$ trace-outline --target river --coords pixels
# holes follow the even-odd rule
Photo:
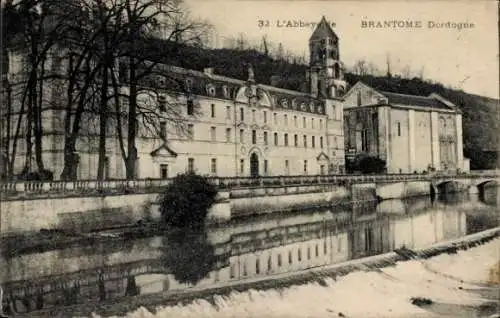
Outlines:
[[[422,315],[421,309],[400,298],[416,278],[439,281],[433,288],[418,285],[420,293],[439,298],[448,306],[455,305],[462,308],[453,315],[457,317],[470,310],[460,305],[460,297],[444,287],[450,284],[450,279],[441,273],[447,271],[445,254],[428,260],[438,270],[430,271],[420,262],[409,261],[378,271],[350,274],[339,280],[328,276],[313,281],[309,278],[291,284],[265,283],[248,291],[245,285],[276,277],[283,280],[310,269],[323,268],[351,260],[383,254],[399,248],[420,249],[435,243],[457,238],[498,226],[499,215],[498,188],[487,188],[481,195],[456,193],[435,199],[424,197],[336,206],[329,209],[256,216],[234,219],[223,225],[209,227],[202,233],[183,231],[170,231],[163,235],[130,240],[108,240],[103,238],[102,243],[57,249],[0,258],[0,280],[4,290],[4,310],[12,315],[69,317],[74,314],[87,315],[95,310],[102,316],[127,314],[132,317],[260,317],[270,313],[274,317],[322,317],[326,316],[369,317],[369,313],[382,312],[381,317],[411,314]],[[498,239],[476,248],[487,256],[492,245],[498,247]],[[429,313],[439,314],[440,307],[435,305]],[[374,304],[387,307],[390,311],[374,308]],[[478,304],[473,295],[471,308]],[[195,291],[199,296],[184,297]],[[479,253],[471,250],[459,253]],[[185,301],[183,306],[177,301]]]

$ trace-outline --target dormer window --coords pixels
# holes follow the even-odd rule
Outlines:
[[[213,97],[214,95],[215,97],[216,91],[215,86],[212,84],[207,84],[206,90],[208,95]]]
[[[285,99],[283,99],[282,102],[282,107],[284,108],[288,108],[288,101]]]
[[[166,110],[166,100],[165,96],[161,95],[159,95],[158,98],[158,104],[160,112],[165,112]]]
[[[225,98],[230,98],[230,91],[228,87],[229,86],[223,85],[222,88],[223,94]]]
[[[189,78],[187,78],[185,82],[186,90],[187,92],[191,92],[193,87],[193,79]]]

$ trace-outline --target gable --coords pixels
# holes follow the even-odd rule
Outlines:
[[[163,145],[151,152],[151,156],[156,157],[177,157],[177,153],[171,149],[165,144],[163,144]]]
[[[317,160],[320,161],[328,161],[329,159],[329,157],[323,152],[322,152],[317,156]]]
[[[352,108],[356,107],[372,105],[383,104],[387,103],[388,101],[387,97],[386,97],[371,87],[359,81],[348,91],[344,97],[344,109]]]

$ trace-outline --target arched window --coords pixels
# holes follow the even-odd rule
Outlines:
[[[340,77],[340,68],[339,63],[335,63],[334,68],[334,78],[337,79]]]

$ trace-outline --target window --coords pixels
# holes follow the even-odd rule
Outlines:
[[[288,260],[289,264],[292,264],[293,260],[292,251],[289,251],[288,254]]]
[[[303,128],[306,128],[306,119],[307,118],[303,117]]]
[[[217,174],[217,163],[216,158],[212,158],[211,161],[211,173],[215,175]]]
[[[160,112],[165,112],[166,110],[166,100],[165,96],[161,95],[159,96],[158,97],[158,103]]]
[[[194,125],[192,124],[188,124],[187,127],[187,131],[188,139],[193,140],[194,138]]]
[[[240,136],[240,143],[245,143],[244,136],[244,130],[242,129],[240,129],[240,134],[239,132]]]
[[[244,159],[240,159],[240,174],[242,174],[243,176],[244,172]]]
[[[305,135],[303,135],[303,143],[305,148],[307,148],[307,136]]]
[[[193,173],[194,171],[194,158],[188,158],[188,172]]]
[[[298,147],[298,136],[296,133],[294,136],[294,146],[297,147]]]
[[[226,119],[231,119],[231,108],[230,106],[226,106]]]
[[[324,137],[320,136],[320,148],[323,149],[323,138]]]
[[[306,160],[304,160],[304,174],[307,174],[308,166],[308,161]]]
[[[256,274],[260,274],[260,260],[258,259],[256,259]]]
[[[266,131],[263,133],[264,145],[268,145],[268,132]]]
[[[168,164],[161,164],[160,167],[160,173],[161,179],[167,179],[168,177]]]
[[[215,118],[215,104],[211,104],[211,117],[214,118]]]
[[[167,126],[166,122],[160,122],[160,133],[159,131],[160,136],[162,139],[166,139],[167,137]]]
[[[256,144],[257,142],[257,137],[256,130],[252,130],[252,144]]]
[[[311,258],[311,251],[309,246],[307,249],[307,259],[310,260]]]
[[[282,263],[282,258],[281,254],[278,254],[277,259],[277,266],[280,267],[281,267]]]
[[[274,145],[277,146],[278,146],[278,134],[276,131],[274,134]]]
[[[289,175],[289,160],[285,160],[285,175]]]
[[[267,122],[267,111],[263,111],[263,120],[266,125]]]
[[[215,142],[216,140],[216,127],[211,127],[211,141]]]
[[[325,174],[325,166],[324,165],[320,165],[320,174],[323,175]]]
[[[401,136],[401,123],[399,122],[397,122],[397,132],[398,136]]]
[[[326,256],[327,253],[327,243],[328,242],[324,241],[323,246],[323,251]]]
[[[284,125],[287,126],[288,126],[288,117],[285,113],[284,118]]]
[[[313,138],[311,140],[311,144],[312,148],[315,148],[315,136],[310,137]]]
[[[311,128],[314,129],[315,128],[314,119],[315,118],[311,118]]]
[[[248,274],[247,270],[247,266],[246,263],[243,263],[243,276],[247,276]]]
[[[299,247],[297,255],[298,257],[298,258],[299,263],[302,259],[302,255],[301,250]]]
[[[235,266],[233,263],[230,267],[230,278],[235,278]]]
[[[298,125],[297,120],[297,116],[294,116],[294,126],[297,127]]]
[[[240,108],[240,121],[242,121],[243,123],[244,119],[244,108],[242,108],[244,107]]]
[[[342,251],[342,237],[338,237],[337,240],[337,251],[340,252]]]
[[[271,271],[272,269],[272,260],[271,255],[269,255],[268,260],[268,271]]]
[[[319,257],[319,248],[318,244],[316,244],[315,249],[315,256],[318,257]]]
[[[264,160],[264,174],[267,175],[268,173],[268,160]]]
[[[286,132],[284,135],[284,145],[287,146],[288,146],[288,135]]]
[[[319,128],[322,129],[323,129],[323,123],[322,119],[319,119]]]
[[[194,115],[194,103],[192,99],[188,99],[187,102],[187,114],[190,115]]]
[[[273,116],[273,121],[276,126],[278,123],[277,117],[277,113],[274,113]]]
[[[361,131],[362,143],[362,151],[369,151],[369,144],[368,135],[368,131],[369,130],[365,129]]]
[[[226,142],[231,142],[231,128],[226,128]]]
[[[252,121],[255,122],[256,120],[256,110],[254,110],[256,109],[252,110]]]

